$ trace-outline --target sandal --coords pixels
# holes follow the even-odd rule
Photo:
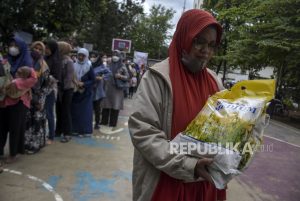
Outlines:
[[[61,138],[60,142],[62,143],[66,143],[70,141],[71,139],[71,137],[69,136],[65,136]]]
[[[34,150],[32,149],[30,150],[25,150],[26,154],[28,155],[32,155],[38,152],[40,150],[38,149]]]

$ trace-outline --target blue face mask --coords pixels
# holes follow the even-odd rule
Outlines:
[[[34,60],[37,60],[41,58],[41,54],[38,52],[33,50],[32,52],[31,50],[31,55]]]

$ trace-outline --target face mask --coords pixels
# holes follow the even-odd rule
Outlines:
[[[32,58],[35,60],[39,59],[41,56],[42,55],[38,52],[33,50],[31,53]]]
[[[9,54],[12,56],[16,56],[20,54],[20,52],[18,48],[14,47],[10,47],[9,50]]]
[[[191,73],[195,73],[199,72],[205,67],[206,63],[207,62],[201,61],[200,60],[189,55],[185,52],[183,52],[181,60],[184,65]]]
[[[97,59],[96,58],[92,58],[90,59],[92,63],[95,63]]]
[[[107,62],[106,61],[102,63],[104,64],[102,65],[107,66]]]
[[[113,56],[112,59],[113,62],[118,62],[120,58],[117,56]]]

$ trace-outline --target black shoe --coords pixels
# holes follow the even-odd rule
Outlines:
[[[97,123],[94,127],[95,131],[96,130],[100,129],[100,125],[98,124]]]

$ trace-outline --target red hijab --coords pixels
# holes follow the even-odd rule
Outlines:
[[[181,59],[182,51],[190,52],[194,37],[207,27],[213,25],[217,28],[217,43],[219,44],[221,39],[222,29],[220,25],[211,14],[205,11],[197,9],[193,9],[184,13],[177,24],[176,32],[175,33],[169,49],[170,76],[173,92],[173,114],[171,135],[173,139],[179,132],[184,131],[187,126],[195,117],[204,105],[208,97],[218,91],[217,85],[213,77],[205,69],[197,73],[191,73],[182,65]]]
[[[190,73],[182,64],[181,59],[183,50],[190,52],[194,37],[196,36],[207,27],[212,25],[216,27],[217,33],[217,43],[220,43],[222,32],[222,27],[211,14],[205,11],[197,9],[193,9],[184,13],[181,17],[179,21],[169,49],[170,78],[171,80],[173,95],[173,111],[171,136],[173,138],[179,133],[185,130],[187,126],[201,110],[209,96],[212,95],[219,90],[216,82],[214,79],[205,68],[201,71],[197,73]],[[214,186],[207,182],[202,182],[184,183],[181,181],[173,178],[162,172],[155,191],[152,198],[152,201],[212,201],[218,199],[225,198],[217,190]]]

